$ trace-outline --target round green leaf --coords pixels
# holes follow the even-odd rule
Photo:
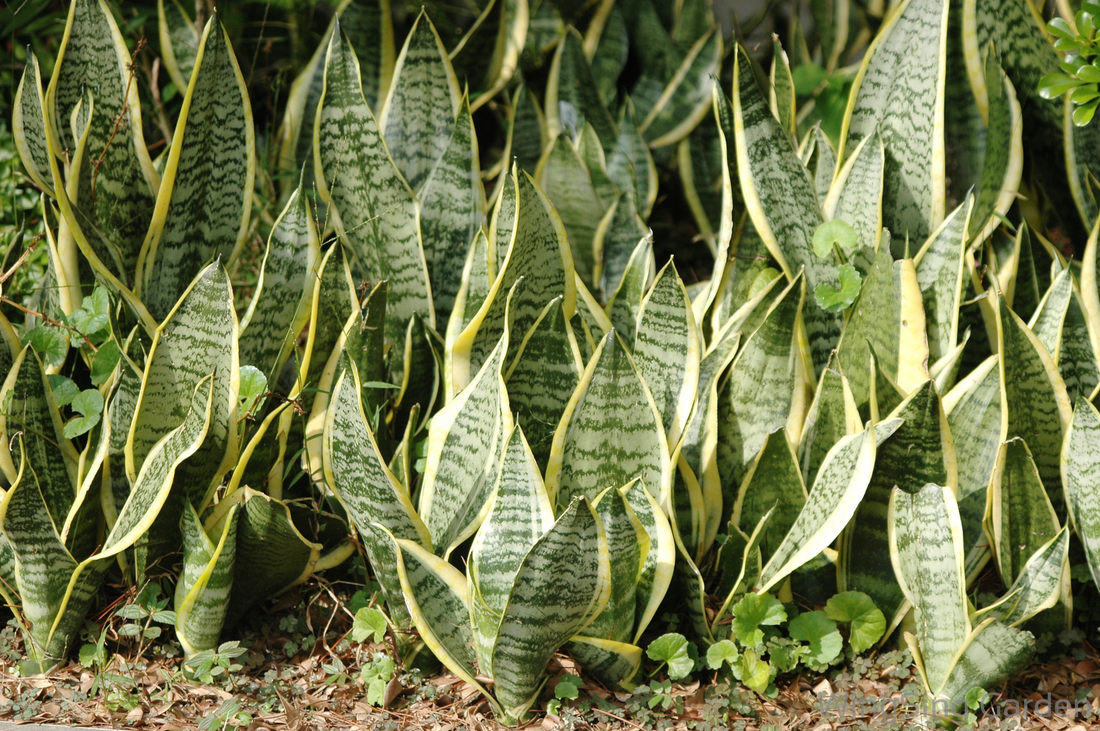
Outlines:
[[[728,663],[731,667],[739,660],[740,654],[735,643],[729,640],[722,640],[711,645],[708,649],[706,659],[708,667],[714,670],[720,669],[724,663]]]
[[[674,680],[686,677],[694,669],[694,662],[690,656],[688,649],[688,641],[684,636],[678,633],[668,633],[652,641],[646,651],[648,657],[654,661],[667,663],[669,677]]]
[[[810,652],[808,658],[814,665],[825,665],[836,659],[840,654],[843,644],[843,640],[835,621],[828,617],[824,611],[817,610],[803,613],[794,618],[789,625],[789,631],[792,638],[808,643]]]
[[[862,653],[876,643],[882,636],[886,628],[885,616],[876,606],[871,598],[862,592],[848,591],[836,595],[828,600],[825,611],[826,615],[837,622],[850,624],[850,633],[849,642],[855,654]]]
[[[835,245],[839,246],[842,251],[848,251],[854,249],[859,243],[856,233],[848,223],[839,219],[823,222],[816,230],[813,237],[813,248],[816,255],[822,258],[830,256]]]
[[[740,643],[746,647],[755,647],[763,643],[763,632],[759,627],[767,625],[779,625],[787,619],[786,612],[781,602],[769,594],[761,594],[749,593],[733,607],[733,618],[732,627],[735,635]]]

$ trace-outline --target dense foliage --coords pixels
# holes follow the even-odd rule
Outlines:
[[[639,683],[643,654],[675,680],[707,667],[765,696],[796,667],[820,670],[886,642],[909,647],[926,695],[957,711],[1029,664],[1042,640],[1073,626],[1073,595],[1100,567],[1100,292],[1097,281],[1100,125],[1085,125],[1097,105],[1091,6],[1047,27],[1031,0],[900,0],[894,3],[813,3],[809,35],[796,12],[767,15],[786,36],[763,45],[723,35],[710,0],[498,0],[409,11],[379,0],[267,7],[259,34],[236,13],[170,0],[113,9],[106,0],[73,0],[53,24],[10,12],[11,31],[34,36],[12,103],[12,135],[27,180],[4,197],[15,209],[0,277],[0,591],[23,631],[27,672],[47,671],[66,659],[111,573],[140,588],[156,570],[174,574],[175,596],[147,610],[149,622],[170,623],[197,679],[232,666],[234,626],[260,603],[363,552],[380,594],[356,615],[355,639],[394,640],[365,683],[380,704],[395,668],[439,663],[483,694],[502,723],[519,724],[542,697],[550,658],[562,651],[610,689]],[[662,608],[683,620],[646,646]],[[269,9],[288,33],[263,40]],[[551,703],[577,696],[569,682]],[[1085,568],[1071,582],[1070,554]]]

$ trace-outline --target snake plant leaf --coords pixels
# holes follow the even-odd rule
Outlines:
[[[495,272],[499,272],[503,267],[512,243],[518,219],[516,177],[514,173],[517,165],[513,164],[495,196],[488,234],[490,267]]]
[[[407,492],[401,486],[383,461],[374,435],[362,410],[358,371],[352,367],[342,372],[335,382],[325,418],[323,460],[326,484],[333,490],[357,528],[378,522],[395,536],[431,546],[431,535],[414,509]]]
[[[765,563],[769,560],[795,522],[807,499],[806,489],[790,440],[783,428],[767,435],[758,455],[743,480],[730,519],[746,534],[751,534],[764,515],[770,516],[765,531],[759,538],[758,545]]]
[[[769,95],[769,106],[782,127],[791,132],[792,136],[797,137],[797,121],[795,84],[791,72],[789,59],[777,37],[773,41],[773,61],[769,73],[770,90]]]
[[[836,265],[815,255],[812,246],[813,234],[822,220],[813,183],[797,155],[790,137],[768,110],[766,101],[752,75],[750,61],[740,46],[735,53],[733,106],[738,178],[746,205],[755,230],[787,276],[793,280],[799,269],[803,269],[807,290],[812,291],[820,284],[836,281]],[[814,364],[814,372],[825,365],[840,333],[841,314],[828,312],[811,304],[802,311]]]
[[[629,33],[622,9],[617,3],[605,2],[599,4],[586,30],[584,40],[584,51],[590,62],[591,71],[604,105],[611,105],[616,98],[618,80],[626,66],[628,60],[630,44]]]
[[[927,484],[947,485],[953,488],[958,484],[956,457],[945,413],[933,381],[929,380],[892,411],[889,417],[905,420],[893,436],[879,444],[873,473],[862,501],[841,538],[838,559],[838,589],[860,591],[870,596],[886,618],[888,634],[896,627],[907,609],[906,597],[898,583],[890,559],[888,515],[892,491],[895,486],[910,494],[918,492]]]
[[[994,619],[987,619],[975,627],[963,644],[953,661],[950,673],[937,693],[940,698],[963,698],[975,688],[996,687],[1028,666],[1035,655],[1034,637],[1028,632],[1010,627]]]
[[[633,353],[638,372],[649,387],[662,418],[662,423],[670,442],[674,445],[687,424],[695,399],[698,385],[701,344],[690,299],[671,258],[658,274],[652,286],[643,300],[638,314]]]
[[[611,330],[613,326],[611,321],[604,309],[580,279],[574,275],[577,295],[576,321],[573,325],[581,351],[582,359],[589,360],[594,351],[599,338]]]
[[[836,356],[832,355],[819,378],[813,401],[806,416],[797,450],[799,463],[804,481],[812,484],[824,457],[830,448],[844,436],[855,433],[863,428],[847,377],[841,372]]]
[[[832,184],[837,165],[836,151],[828,137],[821,131],[820,124],[815,124],[807,138],[807,142],[800,152],[800,156],[812,176],[819,201],[824,204],[827,195]]]
[[[546,128],[546,120],[536,96],[525,84],[521,84],[512,95],[512,102],[509,112],[508,136],[506,142],[506,155],[502,156],[504,161],[515,159],[517,166],[530,174],[535,175],[538,162],[549,140]]]
[[[716,27],[693,44],[660,97],[641,123],[639,129],[651,147],[662,147],[678,142],[689,134],[711,109],[711,93],[714,77],[719,73],[722,56],[722,34]]]
[[[808,499],[795,522],[762,570],[754,590],[762,594],[775,586],[793,571],[820,553],[833,542],[850,520],[864,494],[873,472],[876,444],[886,439],[897,429],[902,421],[896,419],[883,422],[860,433],[846,436],[833,447],[827,455],[810,490]]]
[[[468,249],[462,275],[462,280],[454,301],[446,332],[446,352],[450,353],[458,336],[472,321],[488,296],[495,272],[495,261],[489,262],[489,242],[484,228],[481,228],[470,243]],[[452,392],[448,385],[447,394]],[[446,364],[450,367],[450,358]],[[446,380],[450,382],[449,373]]]
[[[638,130],[633,102],[627,97],[621,110],[618,125],[619,131],[615,147],[607,153],[607,170],[609,176],[622,191],[634,190],[637,210],[643,220],[647,220],[656,200],[658,189],[658,178],[656,164],[645,140]]]
[[[944,128],[944,99],[949,2],[945,0],[908,0],[898,4],[868,49],[853,86],[841,133],[840,161],[847,160],[861,140],[877,131],[886,151],[886,164],[883,175],[883,225],[895,234],[920,241],[925,239],[941,224],[946,212],[946,196],[943,148]]]
[[[986,54],[984,71],[988,122],[984,158],[976,205],[974,210],[971,236],[976,240],[986,240],[1001,223],[1000,216],[1006,215],[1013,202],[1022,176],[1024,155],[1022,110],[1012,82],[1002,69],[992,48]]]
[[[456,76],[460,83],[472,91],[475,109],[481,106],[494,96],[508,82],[518,63],[518,54],[509,42],[509,14],[514,15],[519,10],[518,3],[510,6],[502,0],[491,0],[485,4],[462,37],[448,54]]]
[[[453,123],[461,107],[462,94],[447,52],[426,12],[422,9],[411,29],[396,63],[392,82],[379,118],[386,145],[392,156],[394,164],[414,190],[419,190],[444,153],[452,136]]]
[[[957,504],[962,524],[967,564],[967,575],[972,576],[978,562],[984,560],[988,546],[982,528],[987,496],[987,490],[1001,440],[1002,410],[1000,356],[991,356],[954,387],[943,400],[950,430],[956,449],[959,479]]]
[[[728,525],[729,531],[727,542],[721,547],[715,561],[716,566],[722,571],[717,587],[719,595],[724,597],[722,604],[714,616],[712,627],[717,628],[730,613],[735,605],[748,594],[759,578],[763,563],[759,544],[763,537],[771,517],[771,511],[767,511],[757,522],[751,535],[747,535],[732,522]]]
[[[595,283],[601,291],[610,293],[621,280],[629,264],[631,255],[639,242],[649,236],[650,229],[640,217],[635,206],[635,196],[628,191],[620,194],[610,205],[599,222],[594,236],[593,251],[599,253],[601,261],[597,260],[600,276]]]
[[[1032,242],[1031,230],[1023,223],[1017,231],[1014,254],[1016,261],[1016,275],[1013,282],[1012,293],[1012,306],[1022,318],[1029,322],[1041,300],[1045,285],[1050,285],[1049,277],[1041,276],[1037,268],[1035,246]]]
[[[1075,401],[1078,396],[1087,397],[1093,393],[1100,382],[1100,365],[1097,361],[1090,338],[1090,333],[1084,309],[1083,297],[1075,290],[1068,302],[1061,332],[1061,337],[1056,358],[1058,372],[1063,376],[1069,401]]]
[[[874,262],[873,249],[877,248],[877,244],[883,223],[883,189],[886,160],[885,149],[878,133],[876,129],[860,141],[839,170],[822,205],[824,217],[829,220],[838,219],[848,223],[855,232],[857,239],[856,248],[851,254],[852,263],[865,273]]]
[[[334,32],[330,42],[325,69],[325,86],[318,109],[314,135],[316,178],[321,183],[321,194],[336,209],[336,229],[355,256],[364,277],[373,281],[389,280],[388,303],[390,314],[386,322],[387,341],[400,342],[411,315],[418,314],[434,327],[434,312],[419,228],[418,206],[414,194],[399,172],[384,142],[377,123],[363,97],[358,62],[347,38],[342,32]],[[454,118],[453,109],[448,115],[448,130]]]
[[[226,612],[225,627],[232,627],[250,610],[261,602],[309,579],[320,558],[321,545],[307,540],[297,529],[287,504],[249,488],[242,488],[220,503],[219,509],[209,517],[204,525],[207,534],[215,533],[217,522],[224,518],[235,502],[239,502],[236,553],[232,587]]]
[[[601,204],[588,169],[567,134],[559,134],[547,148],[539,163],[536,174],[538,184],[558,212],[566,231],[571,249],[574,266],[578,275],[590,289],[594,288],[598,272],[597,258],[601,254],[594,247],[597,231],[605,212],[605,207]]]
[[[526,554],[554,524],[554,513],[539,470],[521,429],[517,427],[509,433],[494,481],[490,508],[471,546],[467,567],[469,582],[475,587],[472,602],[483,605],[479,616],[495,616],[497,624],[510,595],[516,574]],[[490,657],[497,627],[482,627],[479,621],[475,630],[475,646],[478,652],[479,662],[484,670],[491,670]]]
[[[676,596],[683,598],[688,622],[694,633],[705,643],[711,643],[715,640],[706,606],[707,598],[706,583],[692,556],[681,537],[676,518],[670,521],[675,547],[676,557],[673,575],[674,582],[673,589]],[[678,513],[677,506],[673,504],[670,511],[674,516]]]
[[[1062,527],[1056,535],[1032,554],[1022,568],[1018,576],[1004,596],[971,615],[971,624],[980,623],[990,616],[1009,626],[1018,626],[1041,611],[1055,606],[1060,598],[1063,573],[1068,565],[1069,525]]]
[[[472,382],[432,418],[429,428],[426,462],[419,498],[419,513],[428,529],[435,554],[447,555],[474,532],[484,518],[492,496],[492,489],[505,439],[512,429],[512,419],[503,374],[504,360],[509,347],[509,338],[506,330]]]
[[[459,288],[467,249],[485,221],[485,195],[481,180],[477,143],[468,99],[464,98],[455,121],[449,140],[436,165],[432,168],[419,191],[424,249],[438,322],[445,322],[449,316]]]
[[[632,344],[635,339],[638,316],[645,294],[649,289],[655,275],[655,263],[652,238],[647,236],[637,242],[623,271],[623,275],[614,293],[610,296],[604,309],[613,327],[617,329],[626,342]]]
[[[998,297],[998,329],[1003,342],[999,343],[1002,399],[1002,441],[1018,436],[1027,440],[1041,480],[1057,510],[1063,515],[1065,510],[1060,489],[1060,458],[1063,436],[1072,418],[1072,411],[1062,378],[1050,355],[1026,325],[1008,306],[1003,297]]]
[[[1021,576],[1025,564],[1038,549],[1054,537],[1060,529],[1060,523],[1040,480],[1035,464],[1024,440],[1015,437],[1001,444],[990,482],[984,523],[1002,579],[1007,586],[1012,584]]]
[[[606,154],[599,139],[591,125],[586,123],[579,137],[574,143],[578,154],[585,166],[591,179],[593,189],[602,208],[606,209],[618,198],[620,191],[617,185],[610,178],[607,173],[607,167]]]
[[[133,283],[140,249],[151,218],[160,178],[153,168],[145,143],[137,85],[130,70],[132,60],[113,16],[104,0],[82,0],[70,4],[64,36],[45,97],[47,138],[54,156],[77,152],[77,140],[70,130],[69,119],[87,90],[95,97],[95,112],[89,121],[84,155],[85,163],[69,185],[75,186],[68,194],[77,198],[72,207],[62,191],[57,191],[65,220],[86,257],[90,253],[122,284]],[[119,271],[112,256],[104,260],[96,254],[109,250],[123,263],[124,271]],[[75,273],[76,259],[66,260],[65,271]],[[116,134],[116,119],[126,119],[126,127]],[[58,170],[52,177],[59,185],[62,179]]]
[[[598,499],[595,506],[606,534],[610,566],[610,592],[607,606],[585,630],[591,637],[600,637],[620,642],[629,642],[634,635],[636,608],[636,589],[643,566],[649,552],[649,535],[635,514],[626,497],[618,488],[608,488]]]
[[[1100,532],[1096,528],[1099,514],[1094,509],[1098,484],[1095,478],[1100,460],[1100,415],[1092,404],[1082,397],[1076,403],[1071,422],[1067,429],[1061,453],[1061,470],[1069,518],[1076,534],[1082,542],[1091,574],[1095,579],[1100,576]]]
[[[256,163],[253,120],[246,86],[225,28],[216,13],[207,23],[174,135],[153,218],[141,250],[142,283],[139,290],[153,317],[162,322],[203,266],[217,257],[231,264],[248,233]]]
[[[801,388],[798,361],[804,357],[797,339],[797,319],[805,297],[805,279],[800,275],[782,291],[768,309],[765,320],[754,333],[745,340],[731,366],[725,381],[718,389],[717,435],[717,461],[726,506],[724,516],[733,507],[734,493],[762,447],[767,434],[788,424],[797,395],[795,391]],[[763,392],[771,396],[766,399],[759,398]]]
[[[102,489],[101,494],[101,504],[108,528],[112,527],[132,488],[125,467],[125,449],[142,382],[142,369],[132,360],[127,352],[122,355],[114,378],[113,391],[109,398],[106,412],[107,428],[109,435],[108,451],[101,466]],[[127,350],[136,349],[139,339],[131,335]]]
[[[455,341],[452,353],[453,371],[452,389],[463,388],[486,360],[510,321],[515,333],[510,340],[507,363],[513,360],[524,333],[528,332],[548,302],[563,294],[562,308],[570,319],[576,308],[576,279],[568,240],[563,225],[552,205],[528,174],[514,167],[510,184],[515,186],[515,217],[504,259],[485,301],[475,317]],[[519,278],[524,278],[524,285],[513,298],[508,296]],[[494,217],[494,233],[499,234],[500,211]],[[495,241],[499,247],[500,238],[490,234],[490,252]]]
[[[401,440],[398,444],[388,465],[390,470],[407,496],[410,495],[415,479],[412,454],[415,449],[415,428],[419,423],[420,409],[419,404],[415,404],[412,408]]]
[[[502,615],[492,654],[494,692],[508,719],[520,720],[536,701],[546,678],[545,668],[552,655],[573,636],[584,630],[608,603],[611,585],[607,538],[598,515],[588,500],[581,496],[573,500],[557,521],[526,554],[516,573],[511,594]]]
[[[725,182],[722,167],[723,150],[717,126],[710,118],[706,118],[677,146],[677,166],[684,195],[700,233],[713,238],[722,225],[721,217],[722,195]]]
[[[303,185],[304,180],[300,180],[299,187],[294,191],[272,229],[254,293],[248,309],[241,321],[239,342],[240,362],[258,367],[273,382],[281,371],[309,317],[309,301],[321,256],[318,235]]]
[[[670,520],[677,524],[677,532],[685,549],[696,565],[701,563],[705,554],[706,538],[705,534],[708,522],[708,508],[722,509],[720,501],[715,505],[706,501],[698,478],[691,470],[682,455],[677,458],[676,469],[673,475],[673,484],[670,496],[671,505]],[[719,522],[722,515],[719,511]]]
[[[1028,322],[1028,326],[1039,341],[1054,358],[1057,363],[1065,319],[1074,291],[1072,272],[1067,268],[1062,270],[1054,279]]]
[[[181,528],[183,536],[183,565],[174,600],[176,615],[176,635],[187,656],[217,647],[223,626],[234,576],[237,536],[237,506],[235,501],[224,522],[219,527],[221,532],[212,536],[206,533],[197,513],[189,502],[185,505]]]
[[[883,416],[893,411],[904,399],[906,395],[894,379],[884,371],[882,364],[873,347],[869,345],[870,363],[869,361],[870,407],[871,421],[876,422]]]
[[[936,362],[950,353],[957,343],[959,326],[959,308],[962,300],[965,264],[964,254],[967,244],[971,222],[976,221],[974,217],[976,202],[973,196],[968,196],[966,201],[949,214],[940,226],[923,245],[914,258],[918,283],[924,304],[930,362]]]
[[[200,36],[193,21],[177,0],[157,0],[158,24],[158,38],[160,43],[161,57],[172,81],[180,91],[185,91],[196,63],[200,41]]]
[[[34,184],[50,195],[54,195],[49,156],[49,146],[46,129],[46,112],[44,106],[40,65],[35,54],[28,50],[26,66],[15,93],[13,105],[12,131],[17,152],[27,172]]]
[[[594,637],[576,635],[562,646],[562,650],[576,660],[586,672],[594,676],[608,688],[616,688],[624,681],[628,681],[637,674],[642,662],[642,648],[633,644]]]
[[[888,247],[883,246],[875,253],[874,265],[864,278],[860,293],[852,308],[844,333],[837,348],[841,367],[848,379],[861,416],[867,416],[871,402],[872,374],[867,367],[873,349],[878,366],[904,390],[916,387],[928,377],[926,369],[928,350],[923,303],[913,261],[907,259],[892,263]],[[890,323],[893,327],[884,327],[882,323]]]
[[[524,339],[514,361],[505,374],[509,403],[518,424],[529,434],[528,443],[540,471],[544,471],[550,456],[554,433],[570,399],[580,381],[584,368],[576,338],[566,318],[559,296],[549,304]]]
[[[77,494],[79,454],[69,439],[64,436],[62,420],[44,367],[29,343],[18,353],[0,389],[0,466],[9,484],[14,484],[21,468],[13,451],[16,437],[22,435],[19,459],[25,461],[28,474],[32,473],[42,492],[42,499],[48,512],[60,526],[73,508]]]
[[[435,332],[426,327],[420,317],[414,315],[409,322],[404,346],[403,369],[400,389],[393,404],[392,423],[399,432],[403,429],[414,405],[420,407],[419,412],[425,422],[434,413],[437,399],[442,387],[442,352],[445,345]],[[416,424],[417,430],[425,424]]]
[[[952,488],[928,484],[914,494],[895,488],[890,499],[888,520],[891,558],[899,584],[914,608],[924,678],[933,692],[946,682],[956,653],[964,644],[972,628],[967,611],[965,585],[962,527]]]
[[[660,415],[649,390],[617,332],[613,330],[602,338],[566,408],[556,432],[546,472],[546,486],[552,500],[559,509],[569,505],[575,496],[582,495],[592,500],[606,488],[622,486],[638,477],[661,505],[666,504],[672,480],[672,469],[667,441]],[[615,428],[608,428],[608,415],[614,415]]]
[[[238,349],[238,328],[229,278],[221,264],[215,261],[201,271],[155,333],[126,446],[126,471],[133,483],[154,445],[184,417],[191,401],[191,385],[213,372],[211,421],[208,434],[194,457],[179,467],[180,484],[186,486],[188,500],[202,508],[208,501],[210,492],[236,462],[238,453],[237,414],[239,382]]]
[[[570,29],[559,44],[551,65],[546,88],[545,105],[546,120],[549,137],[553,138],[563,133],[574,139],[579,136],[585,124],[591,124],[605,149],[610,151],[615,146],[618,136],[617,126],[601,99],[599,90],[584,52],[583,41],[575,29]]]
[[[658,610],[672,581],[677,548],[670,523],[657,501],[640,480],[636,479],[620,489],[638,521],[647,534],[648,541],[644,542],[647,547],[643,557],[636,587],[635,626],[631,642],[637,644]]]

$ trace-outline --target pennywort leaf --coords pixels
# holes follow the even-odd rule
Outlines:
[[[678,633],[668,633],[652,641],[646,651],[649,658],[663,664],[667,663],[669,677],[674,680],[680,679],[690,674],[694,667],[694,661],[689,653],[688,640],[682,635]]]
[[[761,594],[749,593],[733,607],[733,631],[738,640],[744,647],[751,648],[761,645],[764,637],[762,626],[774,626],[786,621],[787,615],[782,603],[768,593]]]
[[[354,641],[363,643],[368,637],[372,637],[372,642],[379,643],[384,639],[387,627],[387,621],[383,612],[373,607],[362,607],[356,612],[351,634]]]
[[[82,391],[71,400],[70,405],[73,410],[82,415],[74,418],[65,424],[63,432],[66,438],[71,439],[87,432],[98,423],[103,410],[104,402],[102,394],[94,388]]]
[[[850,623],[849,634],[849,642],[856,655],[868,649],[881,638],[886,628],[885,617],[867,594],[855,591],[846,591],[838,594],[829,599],[826,605],[825,612],[830,619],[840,623]]]
[[[846,222],[840,219],[835,219],[825,222],[818,226],[814,233],[812,245],[814,252],[818,257],[827,258],[833,251],[834,246],[839,246],[842,251],[846,252],[855,248],[858,244],[858,238],[853,228]]]
[[[824,611],[816,610],[809,612],[805,612],[792,619],[789,625],[789,631],[792,638],[808,643],[809,647],[808,661],[816,665],[828,665],[840,655],[843,644],[843,639],[834,620],[828,617]]]
[[[729,640],[722,640],[715,643],[709,647],[706,655],[706,659],[708,667],[714,670],[720,669],[724,663],[732,667],[737,663],[740,658],[740,653],[735,643]]]
[[[861,290],[862,281],[859,272],[851,264],[844,264],[839,267],[839,288],[835,288],[827,284],[819,284],[815,289],[814,294],[818,305],[827,311],[832,312],[843,310],[851,306]]]

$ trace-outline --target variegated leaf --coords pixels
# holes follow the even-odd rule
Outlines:
[[[788,57],[777,37],[773,37],[772,63],[769,73],[770,90],[769,95],[769,106],[782,127],[790,131],[793,137],[797,137],[796,91]]]
[[[676,143],[688,135],[710,110],[712,87],[723,57],[722,46],[722,35],[719,29],[712,29],[693,44],[658,100],[638,127],[651,147],[660,147]]]
[[[623,271],[622,277],[614,293],[610,296],[604,309],[611,323],[620,333],[626,343],[634,343],[638,316],[644,296],[649,289],[655,275],[655,263],[652,238],[647,236],[637,242]]]
[[[585,630],[591,637],[601,637],[620,642],[629,642],[634,636],[637,584],[650,548],[649,535],[635,514],[624,494],[616,488],[608,488],[599,498],[595,506],[606,534],[610,565],[610,592],[607,606]]]
[[[514,159],[518,167],[532,175],[536,172],[537,165],[548,140],[546,128],[546,120],[535,94],[525,85],[521,84],[512,94],[512,103],[510,108],[508,132],[506,143],[507,154],[503,156],[503,161]]]
[[[839,170],[822,205],[825,218],[842,220],[851,226],[857,237],[857,248],[849,255],[856,268],[866,272],[874,261],[873,249],[877,248],[880,230],[883,225],[883,190],[886,159],[885,150],[877,130],[873,130],[855,148]]]
[[[995,602],[971,614],[971,623],[980,623],[986,619],[992,617],[1010,626],[1018,626],[1041,611],[1056,606],[1061,595],[1063,576],[1068,564],[1069,526],[1064,526],[1047,543],[1039,548],[1030,556],[1006,594]]]
[[[672,477],[669,449],[659,413],[650,392],[617,332],[612,329],[599,343],[558,425],[546,473],[546,485],[552,500],[559,509],[569,505],[576,495],[581,495],[591,500],[609,487],[618,487],[640,477],[647,489],[663,505],[667,503]]]
[[[1096,358],[1090,338],[1090,329],[1084,309],[1084,298],[1075,290],[1073,296],[1069,299],[1066,314],[1063,322],[1056,360],[1058,371],[1064,380],[1068,399],[1072,402],[1079,397],[1087,398],[1093,394],[1100,380],[1100,365]]]
[[[923,245],[914,258],[918,283],[924,303],[930,362],[934,362],[948,355],[957,343],[959,326],[959,308],[962,301],[965,265],[964,255],[976,204],[972,195],[967,200],[948,215],[942,224]]]
[[[941,687],[935,692],[939,697],[953,699],[963,698],[974,688],[996,687],[1028,666],[1035,654],[1034,637],[1028,632],[1007,626],[998,621],[989,619],[976,626],[963,643],[953,661],[950,673]]]
[[[769,560],[795,522],[807,499],[806,488],[789,439],[784,429],[779,429],[767,435],[759,453],[743,479],[731,517],[731,522],[746,534],[751,534],[763,517],[770,516],[765,529],[758,542],[764,563]]]
[[[447,326],[445,344],[445,352],[450,354],[459,335],[472,321],[484,303],[495,276],[495,261],[489,262],[489,243],[484,227],[478,231],[469,247],[464,265],[461,284],[457,292]],[[451,386],[451,374],[452,358],[448,357],[445,364],[446,369],[445,376],[446,385],[445,392],[449,397],[454,391]]]
[[[183,565],[175,595],[174,606],[176,613],[176,635],[188,657],[199,651],[217,648],[229,601],[235,567],[238,505],[235,503],[220,526],[220,532],[210,537],[205,531],[197,513],[189,503],[185,504],[181,527],[183,538]]]
[[[1069,268],[1062,270],[1054,279],[1028,322],[1028,326],[1046,349],[1057,361],[1061,342],[1063,326],[1071,300],[1074,295],[1073,277]]]
[[[546,89],[545,110],[549,137],[553,138],[564,132],[573,138],[578,137],[586,123],[591,124],[605,149],[610,150],[615,146],[618,134],[617,126],[603,103],[588,60],[585,56],[582,39],[576,31],[572,29],[565,34],[554,56]]]
[[[434,312],[418,222],[419,214],[416,199],[391,157],[375,119],[363,96],[360,67],[348,40],[338,27],[331,37],[325,68],[325,86],[318,108],[314,137],[316,174],[323,196],[336,210],[336,229],[355,256],[363,278],[373,281],[388,280],[390,314],[386,322],[387,341],[398,342],[403,337],[409,318],[417,313],[434,327]],[[447,120],[449,130],[453,120],[453,110]]]
[[[660,606],[672,581],[676,554],[674,535],[664,512],[640,480],[634,480],[620,490],[648,537],[648,547],[643,557],[636,588],[635,628],[631,642],[637,644]]]
[[[1060,524],[1040,479],[1030,451],[1023,439],[1017,437],[1001,444],[990,481],[985,520],[985,530],[991,541],[993,553],[1005,584],[1010,586],[1019,578],[1025,564],[1035,552],[1057,534]]]
[[[172,142],[153,218],[141,250],[139,265],[142,270],[139,292],[154,318],[163,321],[204,265],[217,258],[230,264],[247,235],[251,209],[256,160],[252,114],[247,89],[228,36],[216,13],[207,23]]]
[[[642,662],[642,648],[632,644],[593,637],[576,635],[563,645],[562,650],[577,660],[586,671],[600,680],[608,688],[619,688],[621,681],[628,681],[637,674]]]
[[[158,37],[164,65],[177,89],[181,91],[186,90],[195,65],[199,47],[200,39],[195,23],[177,0],[157,0],[158,20]]]
[[[591,290],[595,285],[599,269],[597,258],[601,252],[595,250],[596,232],[606,211],[593,187],[593,181],[585,164],[566,133],[558,135],[547,148],[539,162],[536,177],[539,185],[559,213],[567,234],[577,274]]]
[[[986,51],[984,74],[988,125],[981,176],[970,236],[977,240],[987,239],[1000,224],[1000,217],[1007,213],[1014,200],[1021,179],[1024,157],[1022,112],[1012,82],[1001,68],[995,48],[991,47]]]
[[[49,194],[53,196],[53,184],[46,127],[46,115],[42,87],[41,71],[36,55],[28,51],[27,63],[15,93],[13,104],[12,132],[19,157],[34,184]]]
[[[836,356],[832,355],[828,364],[822,371],[814,396],[803,426],[798,449],[799,462],[804,480],[812,485],[825,454],[844,436],[858,431],[863,428],[847,377],[841,372]]]
[[[607,153],[608,175],[621,190],[634,190],[637,210],[643,219],[648,219],[656,200],[658,189],[658,178],[656,165],[645,141],[637,127],[633,102],[628,97],[621,111],[618,125],[619,131],[615,147]]]
[[[1100,512],[1095,509],[1097,498],[1097,488],[1100,484],[1096,478],[1100,465],[1100,415],[1092,404],[1080,397],[1076,404],[1070,424],[1066,431],[1060,462],[1066,502],[1070,521],[1085,550],[1085,554],[1091,574],[1096,582],[1100,576],[1100,531],[1096,529],[1100,523]]]
[[[816,124],[808,135],[806,146],[800,152],[800,157],[806,165],[812,176],[819,201],[823,204],[831,186],[837,165],[836,151],[828,137],[821,131],[820,124]]]
[[[641,240],[649,236],[650,230],[638,214],[633,193],[628,191],[620,194],[616,200],[611,203],[596,229],[593,249],[600,254],[600,277],[596,283],[601,291],[610,294],[621,280],[629,264],[631,255]]]

